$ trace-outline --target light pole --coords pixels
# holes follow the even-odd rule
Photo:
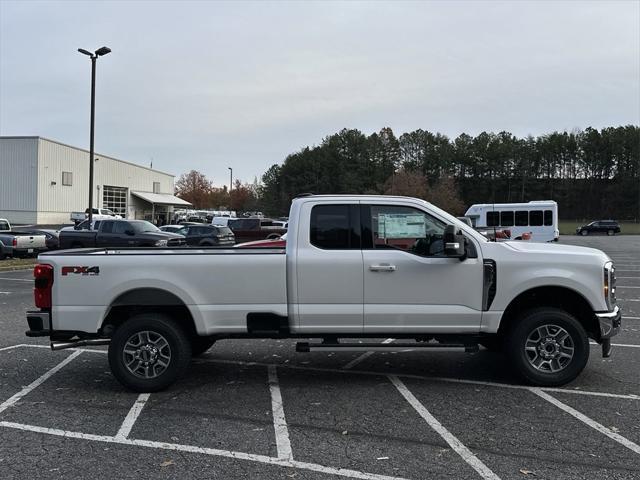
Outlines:
[[[90,57],[92,66],[91,73],[91,103],[90,126],[90,146],[89,181],[89,210],[88,217],[89,223],[88,227],[91,228],[92,222],[93,200],[93,183],[94,161],[94,136],[95,114],[95,82],[96,60],[99,56],[103,56],[111,52],[110,48],[104,46],[92,53],[83,49],[78,49],[79,52]]]
[[[233,171],[232,167],[228,167],[228,168],[230,172],[230,185],[229,192],[231,192],[233,184]]]

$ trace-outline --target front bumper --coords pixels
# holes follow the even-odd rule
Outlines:
[[[622,313],[617,304],[611,312],[597,313],[595,314],[598,319],[600,330],[602,353],[603,358],[607,358],[611,356],[612,347],[611,344],[611,338],[619,333],[621,326]]]
[[[620,330],[622,314],[621,309],[616,305],[612,312],[597,313],[595,314],[598,319],[600,330],[600,335],[601,339],[608,339],[618,334]]]

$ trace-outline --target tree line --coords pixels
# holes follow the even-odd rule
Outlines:
[[[464,133],[453,139],[441,134],[419,129],[397,137],[389,127],[368,136],[356,129],[344,129],[323,139],[318,146],[306,147],[287,156],[283,163],[271,166],[259,181],[246,185],[237,179],[231,192],[225,187],[217,188],[201,173],[194,171],[182,175],[176,184],[176,194],[200,208],[215,208],[226,207],[238,211],[262,211],[271,216],[287,215],[292,198],[301,193],[332,194],[379,194],[408,195],[423,198],[454,214],[460,215],[473,203],[526,202],[532,200],[554,200],[558,202],[560,218],[570,219],[611,218],[621,220],[640,220],[640,127],[629,125],[598,130],[594,128],[519,138],[508,132],[491,133],[485,132],[472,136]]]
[[[640,220],[640,126],[625,126],[552,133],[535,137],[519,138],[508,132],[493,133],[483,132],[474,137],[463,133],[453,140],[442,134],[419,129],[396,137],[389,127],[368,136],[355,129],[344,129],[323,139],[319,145],[305,148],[288,156],[282,165],[274,165],[263,175],[258,198],[262,210],[272,215],[286,214],[292,198],[301,193],[410,194],[424,198],[454,214],[461,214],[473,203],[526,202],[532,200],[556,200],[561,218],[574,219],[603,218]]]

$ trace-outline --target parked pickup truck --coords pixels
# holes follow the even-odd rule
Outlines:
[[[60,249],[94,247],[155,247],[178,246],[185,244],[184,236],[168,232],[163,232],[148,221],[140,220],[117,220],[98,220],[94,222],[94,229],[64,229],[60,231],[59,239]]]
[[[228,221],[228,226],[233,232],[235,236],[235,241],[239,243],[258,240],[278,238],[283,234],[287,232],[287,228],[284,228],[282,221],[276,225],[272,219],[258,218],[233,218]]]
[[[46,236],[42,234],[38,234],[13,231],[8,220],[4,219],[0,219],[0,261],[9,256],[14,257],[19,257],[33,255],[46,250]]]
[[[112,211],[108,209],[94,208],[92,210],[92,219],[95,220],[113,219],[114,218],[120,219],[123,217],[116,214]],[[71,212],[70,216],[70,220],[76,225],[81,222],[88,218],[89,209],[88,208],[83,212]]]
[[[455,217],[424,201],[406,197],[376,196],[304,196],[294,199],[291,208],[286,249],[96,249],[41,254],[34,271],[36,311],[28,312],[29,336],[49,336],[54,350],[93,344],[109,344],[109,364],[115,377],[130,390],[145,392],[162,390],[184,375],[192,356],[202,353],[220,338],[318,338],[323,342],[299,342],[298,351],[347,349],[351,348],[436,350],[445,347],[477,352],[479,345],[506,353],[507,362],[527,383],[544,386],[562,385],[574,379],[586,366],[590,351],[589,338],[601,344],[603,357],[611,355],[611,337],[620,330],[621,314],[616,302],[615,270],[612,260],[600,250],[565,245],[522,242],[491,242]],[[352,338],[398,338],[396,343],[383,344],[340,342]]]

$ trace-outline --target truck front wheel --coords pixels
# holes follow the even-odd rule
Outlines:
[[[138,314],[124,322],[113,334],[109,348],[108,355],[111,371],[118,381],[128,389],[138,392],[155,392],[165,389],[186,372],[191,358],[191,344],[187,335],[173,319],[165,315],[153,313]]]
[[[560,309],[548,307],[530,310],[523,313],[508,334],[505,349],[517,373],[529,383],[540,386],[556,386],[563,385],[575,379],[586,366],[589,356],[589,343],[585,329],[572,315]]]

